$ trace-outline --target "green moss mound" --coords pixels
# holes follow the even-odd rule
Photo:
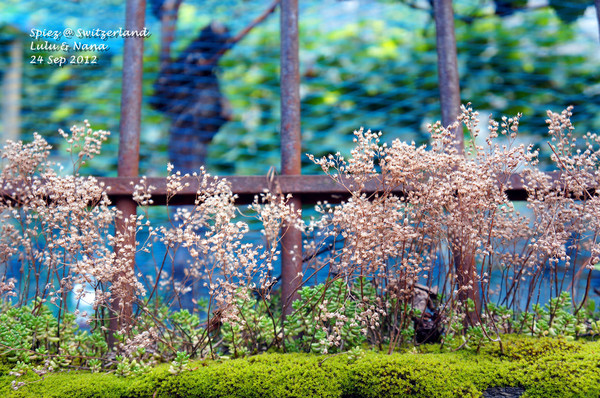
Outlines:
[[[177,375],[170,374],[167,365],[160,365],[144,376],[124,378],[109,374],[92,374],[84,372],[63,372],[46,375],[44,379],[32,374],[18,379],[28,384],[15,391],[11,387],[12,376],[8,375],[7,367],[2,368],[0,396],[13,397],[354,397],[480,397],[486,389],[499,386],[517,386],[526,389],[524,397],[600,397],[600,342],[569,342],[564,340],[512,337],[504,341],[502,351],[498,344],[489,344],[478,354],[470,351],[442,352],[429,348],[427,353],[408,353],[388,355],[368,351],[357,359],[344,354],[327,357],[301,354],[266,354],[243,359],[195,362],[190,365],[193,370]]]

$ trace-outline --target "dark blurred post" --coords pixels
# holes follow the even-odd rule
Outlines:
[[[447,126],[453,123],[456,119],[459,113],[460,107],[460,93],[455,32],[454,19],[452,4],[452,0],[434,0],[433,2],[436,31],[436,36],[438,63],[438,76],[440,95],[440,101],[443,125]],[[457,148],[459,152],[464,152],[464,138],[461,130],[457,132]]]
[[[20,114],[22,85],[23,63],[23,44],[20,38],[15,35],[15,37],[10,44],[9,49],[9,64],[4,71],[4,75],[1,86],[2,92],[2,102],[1,106],[3,127],[2,137],[4,141],[8,139],[15,141],[20,138]]]
[[[599,42],[600,40],[600,0],[595,0],[595,6],[597,19],[599,32]]]
[[[301,175],[301,141],[300,100],[299,87],[300,83],[299,66],[298,15],[298,0],[282,0],[280,25],[281,39],[281,75],[280,79],[281,89],[281,171],[283,175]],[[298,275],[302,269],[302,236],[301,231],[287,225],[282,228],[282,251],[281,260],[282,274],[281,278],[282,286],[282,300],[284,316],[292,312],[291,304],[297,296],[297,290],[302,280]],[[294,198],[289,202],[296,209],[301,209],[301,202],[299,198]]]
[[[118,177],[137,177],[139,170],[139,155],[142,91],[143,59],[143,37],[126,37],[124,44],[122,86],[119,151],[118,156]],[[122,213],[122,218],[117,220],[116,229],[126,237],[123,245],[115,248],[118,259],[124,259],[131,272],[135,276],[135,235],[134,230],[128,229],[126,221],[132,216],[136,214],[136,204],[131,197],[116,201],[116,206]],[[111,317],[110,328],[112,332],[130,325],[134,298],[133,281],[127,281],[132,284],[127,288],[127,294],[113,301],[113,311],[118,312]],[[125,28],[130,31],[143,31],[145,22],[145,0],[127,0]],[[125,270],[116,278],[123,278],[131,274]],[[114,343],[114,338],[111,334],[109,342]]]

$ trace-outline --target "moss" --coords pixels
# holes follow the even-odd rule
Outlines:
[[[362,361],[355,366],[352,384],[356,390],[348,396],[365,397],[395,397],[399,396],[430,397],[477,397],[481,395],[481,391],[493,384],[506,385],[513,384],[507,367],[498,359],[490,359],[470,354],[456,353],[446,353],[444,354],[409,354],[389,356],[377,355],[369,355]]]
[[[151,377],[145,376],[146,379],[153,379],[151,384],[160,384],[156,389],[158,396],[181,397],[303,397],[311,396],[332,397],[340,396],[341,386],[339,382],[343,369],[332,367],[328,365],[319,366],[319,362],[324,358],[297,354],[271,354],[215,363],[211,363],[207,366],[197,365],[198,369],[178,376],[172,376],[164,371],[160,375],[155,371]],[[133,396],[144,396],[151,391],[141,382],[132,393]]]
[[[504,353],[500,352],[498,347],[497,353],[503,355],[512,360],[524,360],[529,362],[534,361],[544,356],[551,355],[558,352],[566,353],[577,352],[581,349],[581,345],[575,342],[569,341],[562,338],[540,338],[524,336],[517,337],[513,336],[504,339]]]
[[[71,398],[112,397],[122,397],[127,396],[130,382],[130,380],[117,377],[111,374],[94,374],[79,372],[61,372],[48,375],[43,379],[35,375],[20,378],[18,381],[22,381],[30,383],[16,391],[10,390],[10,383],[15,377],[4,376],[0,379],[4,388],[0,392],[0,396],[13,397],[37,397],[60,398],[67,397]]]
[[[600,342],[571,342],[554,339],[534,339],[509,337],[504,344],[504,354],[500,352],[499,346],[491,344],[485,347],[480,354],[468,351],[450,353],[432,352],[425,354],[410,353],[387,355],[371,352],[352,362],[346,354],[328,357],[302,354],[265,354],[243,359],[196,362],[191,363],[192,371],[175,376],[168,373],[168,365],[158,366],[149,373],[140,377],[120,378],[111,374],[91,374],[83,372],[58,373],[47,375],[44,380],[33,374],[24,377],[24,381],[34,382],[14,391],[10,389],[11,376],[0,374],[0,396],[27,397],[301,397],[462,397],[480,397],[487,388],[498,386],[520,386],[526,390],[525,397],[598,397],[600,393]]]
[[[561,351],[556,351],[543,356],[523,370],[522,384],[527,390],[526,396],[531,398],[536,397],[540,398],[545,397],[600,397],[600,343],[580,345],[578,352],[573,353]]]

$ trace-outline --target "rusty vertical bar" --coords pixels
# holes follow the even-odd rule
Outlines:
[[[283,175],[301,175],[301,133],[299,84],[300,86],[299,61],[298,0],[282,0],[281,5],[280,30],[281,34],[280,82],[281,88],[281,171]],[[292,311],[291,303],[297,296],[297,289],[300,285],[302,279],[298,275],[302,269],[302,236],[301,231],[284,225],[282,229],[282,253],[281,257],[282,275],[282,300],[284,316]],[[301,201],[297,198],[293,198],[289,204],[296,209],[301,209]]]
[[[434,0],[433,4],[436,29],[436,38],[438,61],[438,76],[440,92],[440,99],[443,125],[447,126],[455,122],[460,110],[460,91],[454,19],[452,0]],[[474,312],[467,311],[466,324],[473,325],[477,324],[479,312],[481,308],[480,297],[480,291],[476,279],[475,253],[463,231],[454,231],[452,239],[452,246],[453,264],[456,272],[459,291],[459,300],[466,305],[467,300],[473,300],[476,308]],[[460,126],[456,134],[455,146],[459,153],[464,155],[464,135]]]
[[[434,0],[433,3],[436,32],[436,38],[438,62],[438,79],[440,94],[440,101],[443,125],[447,126],[455,121],[459,113],[460,107],[460,92],[454,20],[452,0]],[[457,131],[456,144],[457,148],[460,153],[464,153],[464,139],[462,131]]]
[[[139,170],[139,155],[142,93],[143,57],[143,38],[134,35],[125,38],[124,46],[122,84],[119,149],[118,156],[118,177],[137,177]],[[120,272],[113,284],[119,288],[124,288],[125,292],[115,298],[112,309],[115,313],[111,318],[110,327],[112,332],[130,325],[134,296],[133,285],[126,286],[130,281],[131,275],[134,275],[135,255],[135,235],[132,230],[127,228],[127,220],[136,213],[136,203],[130,198],[117,200],[116,206],[122,213],[122,218],[117,220],[116,229],[125,239],[115,247],[118,261],[128,267]],[[127,0],[125,30],[142,32],[145,24],[145,0]]]

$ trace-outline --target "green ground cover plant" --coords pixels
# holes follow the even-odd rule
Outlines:
[[[43,379],[31,372],[22,378],[25,385],[15,391],[9,387],[13,376],[8,375],[8,366],[2,369],[2,395],[8,397],[98,397],[305,397],[309,396],[330,397],[481,397],[484,390],[498,386],[514,386],[525,390],[525,397],[591,397],[600,394],[599,358],[597,354],[600,347],[598,342],[572,342],[556,338],[531,338],[505,335],[504,354],[497,343],[489,344],[479,354],[472,350],[441,352],[439,348],[426,347],[392,355],[364,350],[358,357],[348,354],[329,356],[305,354],[263,354],[240,359],[192,361],[184,372],[174,375],[166,365],[161,365],[144,374],[127,378],[119,377],[115,374],[80,372],[60,372],[47,375]]]

